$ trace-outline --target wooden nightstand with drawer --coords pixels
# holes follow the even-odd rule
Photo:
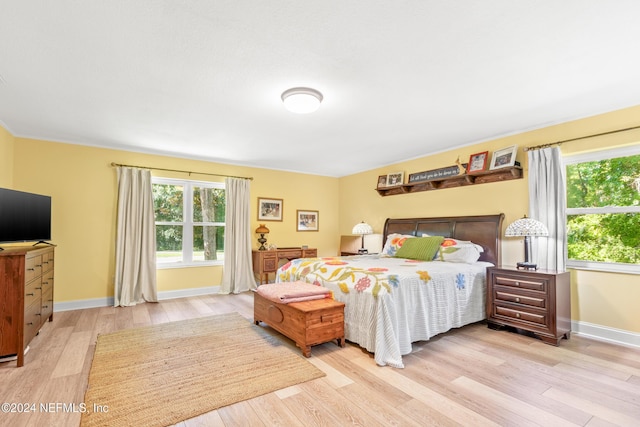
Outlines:
[[[490,328],[510,327],[530,332],[547,344],[558,345],[562,338],[569,339],[571,328],[570,281],[569,272],[562,272],[543,270],[519,270],[514,267],[488,267],[487,272],[487,320]]]

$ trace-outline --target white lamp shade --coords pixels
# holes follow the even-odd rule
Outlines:
[[[374,232],[373,231],[372,227],[368,224],[364,222],[362,222],[355,225],[352,230],[352,234],[359,235],[364,235],[371,234]]]
[[[510,224],[507,228],[505,232],[505,236],[509,237],[528,236],[548,236],[549,234],[547,227],[541,222],[525,216],[525,217],[517,220]]]
[[[285,107],[288,111],[299,114],[306,114],[314,112],[318,110],[323,99],[322,94],[317,90],[309,88],[298,87],[298,88],[289,89],[283,93],[281,97]]]

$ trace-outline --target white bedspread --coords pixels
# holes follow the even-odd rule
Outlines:
[[[300,280],[321,285],[331,290],[336,300],[345,302],[345,338],[374,353],[376,364],[403,368],[402,356],[411,352],[413,342],[425,340],[454,328],[482,320],[485,316],[486,268],[492,264],[484,262],[467,264],[436,261],[425,262],[394,258],[385,258],[373,255],[347,257],[295,259],[279,268],[275,281],[286,282]]]

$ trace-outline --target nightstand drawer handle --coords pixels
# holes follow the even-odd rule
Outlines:
[[[519,303],[520,302],[520,298],[518,297],[516,297],[515,301]]]
[[[516,313],[516,317],[519,318],[521,317],[520,313]]]

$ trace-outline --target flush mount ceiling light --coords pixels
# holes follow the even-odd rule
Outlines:
[[[288,111],[299,114],[306,114],[314,112],[319,108],[323,98],[322,94],[315,89],[302,87],[297,87],[289,89],[282,93],[281,97],[285,107]]]

